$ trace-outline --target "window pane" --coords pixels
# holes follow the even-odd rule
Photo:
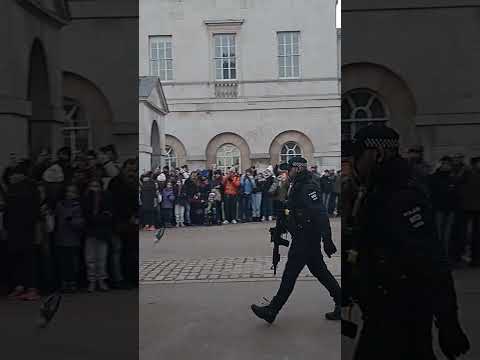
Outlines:
[[[288,56],[292,54],[292,48],[289,44],[286,48],[286,53],[284,54]]]
[[[218,80],[222,79],[222,69],[218,68],[216,70],[216,79]]]
[[[293,43],[297,43],[298,45],[299,39],[299,33],[297,32],[292,32],[292,41]]]
[[[162,70],[166,69],[166,61],[164,60],[159,60],[159,69]]]
[[[230,61],[230,68],[235,69],[236,67],[235,61],[236,60],[232,59]]]
[[[164,42],[160,42],[159,45],[160,53],[164,53],[163,52],[165,48],[165,46]]]
[[[279,56],[281,56],[285,55],[285,49],[283,44],[279,44],[278,48],[278,52]]]
[[[152,61],[154,62],[151,62],[151,75],[154,76],[158,76],[158,65],[156,61]]]
[[[221,69],[222,67],[222,60],[218,59],[215,61],[215,65],[216,69]]]
[[[286,59],[286,65],[287,67],[291,67],[292,65],[292,59],[293,58],[289,57],[284,58]]]
[[[228,69],[229,65],[228,67],[229,63],[228,60],[222,60],[222,68],[224,69]]]
[[[220,46],[216,46],[215,49],[215,57],[217,58],[221,57],[221,52],[222,48]]]
[[[295,76],[299,77],[299,58],[298,56],[294,56],[293,59],[294,75]]]
[[[223,79],[229,79],[229,72],[228,68],[224,68],[223,71]]]
[[[281,66],[279,68],[279,76],[280,78],[284,78],[286,76],[285,67]]]
[[[236,69],[232,68],[234,69],[231,69],[231,75],[230,79],[236,79]]]
[[[286,65],[286,57],[280,57],[279,59],[279,63],[280,67],[285,67]]]
[[[230,46],[230,56],[234,57],[235,55],[235,46]]]
[[[286,67],[286,77],[292,77],[292,68],[290,67]]]
[[[167,59],[171,59],[172,57],[172,50],[171,48],[167,48],[166,51],[166,57]]]
[[[292,49],[293,54],[298,55],[299,53],[299,46],[298,42],[295,42],[293,45],[293,51]]]

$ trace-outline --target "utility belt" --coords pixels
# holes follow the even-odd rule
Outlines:
[[[375,286],[374,291],[378,296],[389,296],[393,290],[394,292],[400,291],[404,287],[410,288],[413,279],[408,272],[401,268],[396,264],[381,250],[373,251],[371,260],[373,265],[372,271],[376,274],[371,279],[375,282],[371,285]]]
[[[287,217],[287,221],[289,225],[298,230],[311,225],[313,222],[312,218],[309,216],[308,212],[304,209],[296,209],[292,210],[286,209],[285,212]]]

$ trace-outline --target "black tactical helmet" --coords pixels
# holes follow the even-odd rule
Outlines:
[[[353,141],[353,155],[358,156],[362,154],[366,149],[376,149],[380,148],[391,149],[399,149],[399,134],[393,129],[384,125],[369,125],[362,128],[355,134]]]
[[[290,159],[287,163],[284,163],[280,164],[279,169],[283,171],[287,171],[291,169],[292,167],[296,167],[302,169],[302,168],[306,169],[307,167],[307,160],[300,156],[295,156]]]

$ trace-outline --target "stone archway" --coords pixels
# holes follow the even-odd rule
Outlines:
[[[151,128],[151,132],[150,141],[152,151],[151,156],[151,169],[155,169],[157,166],[161,166],[161,158],[162,152],[161,154],[160,133],[159,128],[156,120],[153,120]]]
[[[93,148],[97,148],[114,142],[113,139],[113,114],[108,100],[101,90],[91,81],[77,74],[70,72],[63,72],[63,84],[64,106],[65,111],[67,112],[65,99],[69,99],[75,101],[80,108],[83,114],[81,118],[76,125],[84,131],[88,131],[88,135],[84,133],[83,137],[88,140],[88,147]],[[73,124],[67,124],[68,118],[64,117],[65,122],[63,134],[66,142],[68,136],[68,132],[67,128]]]
[[[240,150],[240,158],[241,170],[247,169],[251,166],[250,149],[246,141],[242,137],[237,134],[233,133],[221,133],[212,138],[208,144],[206,150],[207,167],[217,163],[217,151],[222,145],[229,144],[233,145]]]
[[[302,156],[307,160],[309,164],[313,164],[313,160],[314,148],[312,141],[303,133],[295,130],[290,130],[281,133],[277,135],[271,143],[269,152],[270,154],[270,161],[272,165],[280,164],[280,155],[285,144],[291,143],[295,143],[300,147]]]
[[[167,135],[169,134],[165,135],[165,140],[166,148],[171,148],[176,158],[176,167],[180,167],[186,164],[186,160],[187,156],[185,147],[181,141],[173,135]]]
[[[367,89],[377,94],[382,98],[389,110],[387,125],[396,129],[399,133],[401,137],[401,145],[403,149],[419,142],[419,138],[416,132],[415,120],[416,108],[414,97],[406,82],[398,75],[386,67],[377,64],[367,63],[353,63],[342,66],[342,97],[346,94],[358,89]]]
[[[54,116],[50,94],[51,92],[48,69],[48,65],[44,47],[39,39],[35,39],[32,46],[30,56],[30,63],[27,98],[31,103],[31,114],[28,125],[28,150],[31,156],[37,154],[44,148],[49,148],[55,143],[54,139],[55,133],[54,120]]]

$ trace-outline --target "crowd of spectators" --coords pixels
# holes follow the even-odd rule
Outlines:
[[[167,166],[141,174],[140,181],[139,202],[141,211],[140,218],[141,225],[143,230],[152,231],[161,226],[172,227],[179,227],[197,225],[223,225],[250,222],[272,221],[281,210],[287,197],[289,183],[287,172],[279,170],[278,166],[269,166],[265,169],[261,170],[251,167],[240,173],[234,166],[225,173],[219,169],[200,170],[190,171],[186,165],[179,168],[171,169]],[[340,191],[340,173],[333,170],[325,170],[324,174],[318,174],[317,167],[313,167],[309,170],[314,174],[322,190],[324,203],[331,217],[338,214],[337,208],[338,198]]]
[[[38,300],[42,294],[60,290],[72,293],[84,288],[91,292],[98,290],[107,291],[111,288],[135,288],[138,283],[138,159],[127,159],[121,166],[117,162],[117,155],[114,145],[109,145],[101,148],[98,152],[94,150],[73,154],[69,147],[63,147],[53,156],[46,150],[41,152],[37,159],[19,159],[12,153],[10,163],[4,170],[0,190],[0,283],[11,299],[22,300]]]

